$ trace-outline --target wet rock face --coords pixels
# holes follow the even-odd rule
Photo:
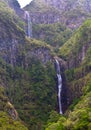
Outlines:
[[[74,99],[77,99],[81,97],[83,93],[83,89],[85,85],[86,86],[89,79],[85,79],[87,74],[91,72],[91,66],[85,66],[84,64],[83,68],[80,68],[82,64],[83,64],[86,59],[86,58],[88,51],[89,47],[90,49],[91,43],[91,42],[86,42],[86,44],[83,44],[79,50],[77,54],[76,52],[75,55],[72,53],[69,58],[68,61],[64,61],[64,60],[58,57],[54,57],[57,58],[59,60],[61,72],[62,74],[63,85],[62,94],[62,106],[64,111],[66,110],[68,106],[72,103]],[[75,71],[75,67],[77,69],[78,67],[78,70]]]
[[[4,40],[2,36],[0,39],[0,57],[4,59],[6,62],[7,63],[11,64],[13,66],[17,65],[18,61],[19,60],[17,60],[20,54],[19,53],[19,46],[22,46],[24,43],[24,39],[20,38],[20,39],[19,41],[15,35],[15,38],[12,37],[12,35],[10,39],[7,33],[7,37],[4,38]]]
[[[54,63],[56,58],[59,62],[60,66],[60,68],[62,72],[68,68],[67,63],[67,62],[63,60],[64,59],[57,57],[59,56],[55,56],[54,59]]]
[[[31,51],[28,51],[26,55],[26,56],[25,60],[27,64],[30,57],[40,60],[42,63],[42,64],[46,64],[48,62],[52,62],[52,58],[53,59],[50,53],[50,50],[48,48],[44,47],[39,47],[41,48],[36,48]]]
[[[74,58],[74,54],[71,54],[69,58],[68,57],[67,65],[69,69],[74,68],[76,68],[80,66],[84,61],[86,57],[88,50],[91,45],[91,43],[86,43],[86,44],[82,46],[79,52],[80,53],[75,54],[75,56]]]
[[[42,47],[41,46],[39,47],[34,48],[32,47],[31,46],[30,50],[27,51],[25,48],[26,42],[25,44],[19,43],[20,42],[15,39],[11,40],[13,41],[7,42],[7,43],[3,41],[3,42],[0,43],[0,55],[6,62],[7,63],[12,65],[12,67],[19,66],[23,66],[21,67],[27,68],[30,62],[31,58],[33,58],[37,60],[37,59],[41,61],[43,65],[44,63],[44,65],[48,62],[52,62],[52,56],[50,52],[50,49],[46,47]]]
[[[9,102],[7,102],[6,106],[7,104],[7,111],[12,118],[13,120],[17,120],[18,118],[18,114],[13,105]]]

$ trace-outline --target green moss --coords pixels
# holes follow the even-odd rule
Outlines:
[[[34,39],[32,39],[26,38],[26,47],[25,45],[26,49],[32,49],[30,50],[35,49],[37,49],[41,47],[45,47],[51,51],[52,51],[52,47],[45,42],[40,40]]]

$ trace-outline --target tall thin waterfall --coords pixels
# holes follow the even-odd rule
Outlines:
[[[30,16],[28,11],[25,11],[25,18],[27,21],[27,27],[26,32],[28,37],[32,37],[32,24]]]
[[[58,81],[58,99],[59,109],[59,113],[62,114],[63,114],[62,110],[61,97],[62,85],[62,78],[60,72],[60,67],[59,63],[57,59],[55,59],[56,63],[56,69]]]

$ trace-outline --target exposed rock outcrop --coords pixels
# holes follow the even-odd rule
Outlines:
[[[28,52],[26,56],[26,61],[27,61],[29,57],[33,57],[38,59],[44,64],[46,64],[48,62],[52,62],[52,55],[50,53],[50,49],[49,49],[45,47],[41,47],[37,48],[33,49],[35,50],[29,51]]]
[[[18,114],[13,105],[9,102],[8,101],[6,105],[7,111],[12,118],[12,119],[17,120],[18,118]]]
[[[37,24],[44,23],[48,24],[58,22],[65,23],[69,28],[73,29],[77,28],[81,25],[84,20],[90,17],[91,17],[90,13],[91,11],[91,1],[89,0],[79,1],[81,0],[74,1],[70,0],[66,1],[68,0],[63,1],[65,0],[52,0],[54,1],[48,0],[33,0],[30,4],[25,7],[26,10],[30,11],[30,15],[31,17],[32,23]]]
[[[91,1],[89,0],[81,0],[83,1],[79,0],[75,1],[69,0],[42,0],[46,2],[44,3],[47,3],[47,5],[49,5],[55,7],[60,10],[63,11],[67,11],[71,10],[76,9],[79,7],[83,9],[87,12],[91,12]]]

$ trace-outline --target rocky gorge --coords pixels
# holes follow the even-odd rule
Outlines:
[[[65,129],[72,130],[86,130],[90,130],[91,126],[91,87],[91,56],[91,36],[90,38],[91,30],[91,20],[86,18],[90,18],[90,8],[91,4],[90,1],[85,0],[83,1],[74,1],[70,0],[68,1],[56,0],[52,1],[48,0],[43,0],[33,1],[23,9],[20,8],[19,3],[15,0],[12,3],[12,0],[4,1],[6,0],[1,0],[0,3],[0,67],[0,115],[0,130],[4,129],[25,130],[29,129],[34,130],[67,130]],[[57,95],[58,87],[58,76],[59,72],[62,79],[62,83],[61,102],[63,114],[59,114],[59,108]],[[28,27],[28,21],[26,16],[24,19],[24,13],[26,10],[29,12],[32,23],[32,29],[33,37],[28,37],[26,31]],[[57,74],[55,67],[56,66],[55,59],[57,62],[60,70]],[[74,11],[76,12],[75,17],[70,13]],[[79,9],[82,11],[79,15]],[[65,25],[62,24],[65,23]]]

